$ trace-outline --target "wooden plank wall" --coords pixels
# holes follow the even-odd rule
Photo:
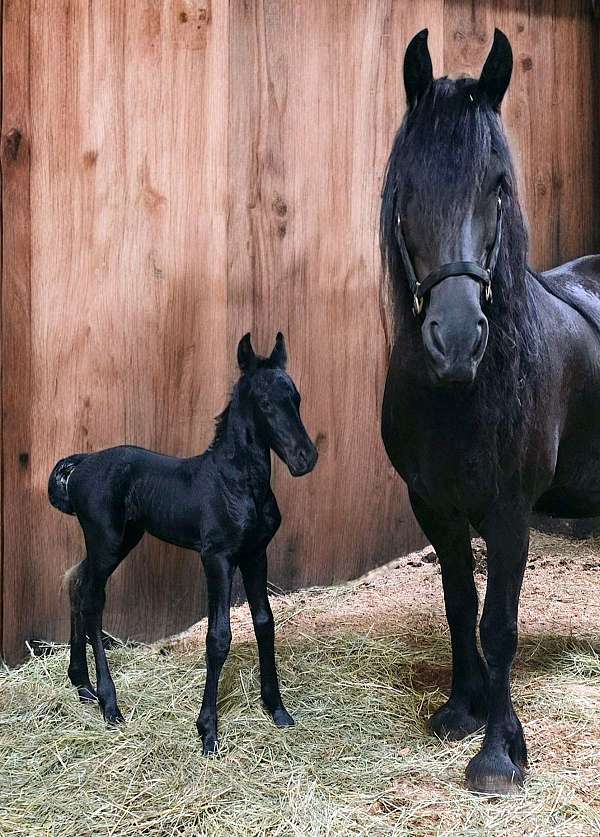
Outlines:
[[[318,440],[321,461],[312,476],[293,481],[278,462],[273,477],[285,522],[270,552],[271,579],[283,589],[352,577],[421,543],[402,485],[388,464],[379,439],[379,412],[387,358],[378,307],[377,218],[382,172],[404,106],[401,73],[404,46],[416,31],[428,25],[435,72],[478,72],[489,47],[494,24],[503,27],[513,42],[517,66],[504,113],[524,170],[523,189],[533,232],[533,263],[540,267],[598,248],[596,133],[591,102],[598,35],[587,2],[505,2],[321,0],[184,0],[47,3],[4,0],[2,148],[3,252],[2,308],[3,490],[2,619],[4,654],[12,661],[22,657],[24,639],[67,637],[67,609],[58,587],[63,571],[83,555],[77,522],[47,507],[46,478],[57,457],[128,441],[180,455],[196,453],[210,441],[213,416],[221,410],[235,376],[234,349],[241,333],[251,329],[258,349],[267,352],[279,327],[285,331],[307,426]],[[147,539],[117,572],[109,592],[106,626],[119,635],[149,639],[184,628],[204,611],[204,586],[197,557]]]

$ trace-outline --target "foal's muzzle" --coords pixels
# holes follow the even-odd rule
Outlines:
[[[311,441],[310,446],[304,446],[296,451],[292,456],[287,457],[287,462],[288,468],[292,476],[296,477],[305,475],[313,470],[316,464],[318,457],[318,452],[316,447]]]

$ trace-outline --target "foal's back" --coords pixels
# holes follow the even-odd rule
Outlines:
[[[113,528],[116,534],[129,525],[176,545],[195,547],[201,546],[203,525],[203,506],[213,507],[214,513],[219,505],[219,493],[209,488],[216,475],[216,469],[211,466],[211,452],[189,459],[177,458],[134,446],[118,446],[90,454],[77,467],[69,479],[68,492],[73,508],[81,522]]]

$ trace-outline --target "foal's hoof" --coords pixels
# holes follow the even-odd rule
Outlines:
[[[215,737],[210,735],[203,739],[203,755],[207,756],[215,754],[218,752],[218,739]]]
[[[125,720],[117,706],[113,710],[104,710],[104,718],[107,725],[111,727],[115,727],[121,724],[125,724]]]
[[[442,739],[459,740],[483,728],[487,722],[484,715],[478,716],[471,714],[465,709],[455,706],[448,702],[434,713],[429,720],[429,727],[435,735]]]
[[[488,752],[483,749],[470,761],[466,769],[466,779],[469,790],[486,795],[509,795],[518,793],[524,784],[524,772],[507,754],[501,751]]]
[[[282,706],[270,711],[275,725],[279,728],[294,726],[295,722],[292,716],[287,712],[286,708]]]
[[[98,698],[96,692],[90,684],[86,686],[81,686],[77,688],[79,698],[82,703],[93,703],[97,702]]]

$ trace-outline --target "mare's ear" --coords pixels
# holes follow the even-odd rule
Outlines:
[[[270,362],[274,365],[278,366],[283,369],[285,369],[287,362],[287,352],[284,337],[282,333],[278,332],[276,336],[275,346],[270,356]]]
[[[248,331],[241,339],[238,345],[237,352],[238,365],[242,372],[246,372],[254,368],[256,364],[256,356],[251,343],[250,333]]]
[[[492,47],[483,67],[478,83],[478,89],[486,95],[493,108],[498,111],[511,79],[513,64],[513,57],[511,45],[506,35],[500,30],[496,28]]]
[[[433,73],[432,64],[427,42],[428,34],[428,29],[423,29],[412,38],[406,50],[404,61],[404,82],[408,106],[411,110],[422,97],[433,81]]]

